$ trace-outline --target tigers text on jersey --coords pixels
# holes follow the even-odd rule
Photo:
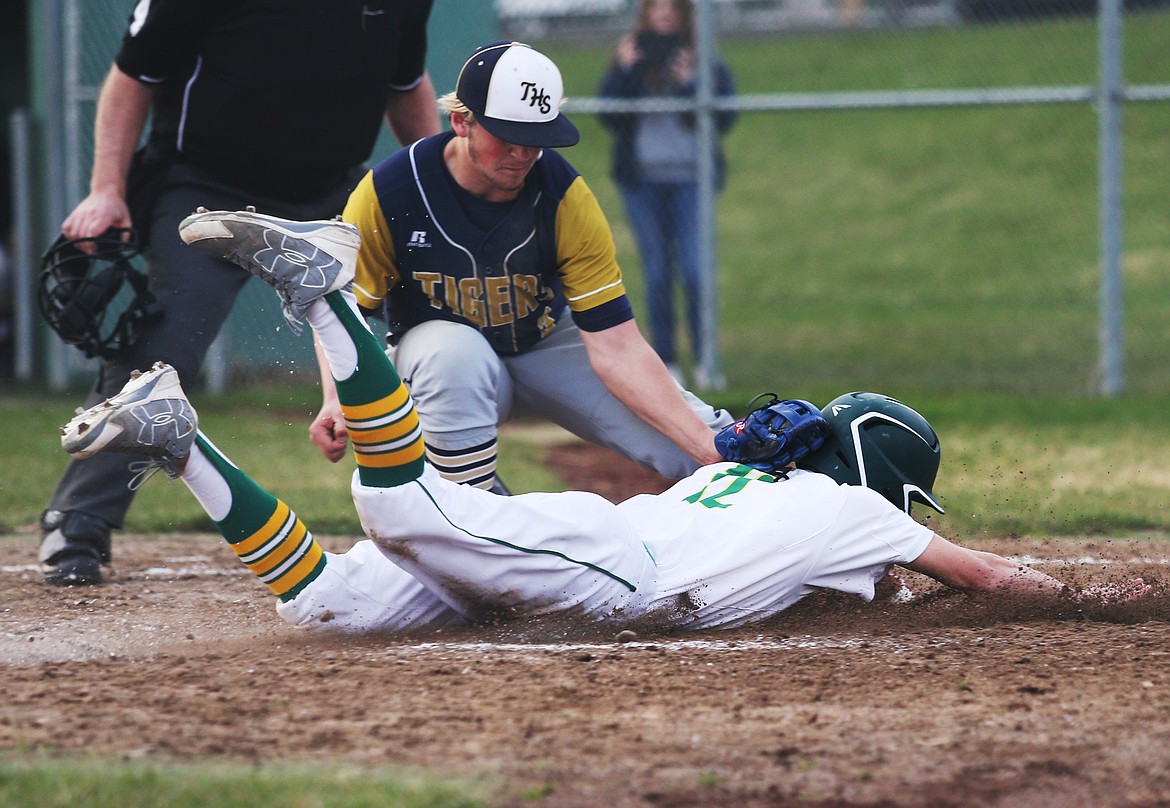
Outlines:
[[[610,228],[592,192],[571,165],[555,151],[545,150],[533,166],[517,199],[500,209],[498,220],[485,231],[472,220],[444,163],[443,151],[453,132],[426,138],[390,156],[366,175],[348,202],[344,217],[363,233],[354,288],[360,306],[379,310],[384,302],[392,340],[419,323],[440,318],[477,327],[498,354],[511,355],[528,350],[551,331],[567,306],[582,330],[598,331],[631,319],[634,314],[627,300]]]

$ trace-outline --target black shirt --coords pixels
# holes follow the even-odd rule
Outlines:
[[[433,0],[155,0],[137,4],[115,63],[126,75],[159,88],[154,102],[150,145],[156,153],[180,157],[247,191],[294,201],[305,201],[336,189],[348,171],[368,159],[379,132],[389,91],[415,87],[425,69],[426,23]]]

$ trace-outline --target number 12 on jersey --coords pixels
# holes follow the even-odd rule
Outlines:
[[[697,504],[707,508],[728,508],[735,503],[723,501],[745,488],[749,482],[756,481],[770,483],[776,482],[778,477],[745,465],[737,465],[715,475],[701,490],[687,497],[682,501],[692,504]]]

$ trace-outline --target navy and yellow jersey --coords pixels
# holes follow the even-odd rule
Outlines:
[[[580,329],[597,332],[632,319],[610,229],[597,201],[583,179],[560,154],[546,149],[530,172],[518,197],[501,211],[487,231],[470,219],[442,157],[451,132],[424,139],[393,154],[368,173],[351,195],[343,218],[359,227],[362,237],[355,282],[357,301],[364,309],[385,309],[391,340],[424,321],[439,319],[467,323],[482,332],[497,353],[508,355],[528,350],[550,332],[567,307]]]

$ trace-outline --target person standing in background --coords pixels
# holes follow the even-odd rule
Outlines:
[[[698,141],[695,115],[681,112],[603,113],[600,121],[613,133],[612,174],[622,196],[642,259],[652,345],[677,379],[682,380],[675,334],[674,282],[677,273],[683,287],[687,325],[693,353],[698,355],[703,336],[701,326],[701,276],[698,211]],[[639,0],[633,32],[621,38],[598,93],[604,98],[626,99],[694,97],[697,87],[697,64],[694,42],[693,6],[691,0]],[[728,97],[734,93],[733,77],[725,62],[717,59],[713,65],[715,94]],[[735,124],[735,112],[719,112],[716,116],[716,129],[721,137]],[[723,186],[725,170],[722,147],[716,146],[716,188]],[[710,386],[697,371],[696,387]]]

